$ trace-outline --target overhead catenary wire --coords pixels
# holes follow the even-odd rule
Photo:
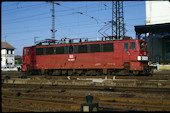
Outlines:
[[[45,13],[42,13],[35,15],[24,17],[16,18],[11,20],[16,20],[24,18],[28,18],[41,15],[48,14],[49,12]],[[61,7],[64,7],[69,9],[74,10],[76,11],[77,9],[69,7],[64,5],[65,6],[61,5]],[[92,18],[92,16],[90,16],[86,14],[83,13],[83,14]],[[33,6],[37,6],[35,5],[32,5],[30,6],[29,7]],[[58,12],[63,12],[61,11],[55,11]],[[97,20],[97,19],[93,17],[95,20]],[[41,4],[36,4],[39,5],[43,5]],[[90,12],[92,12],[91,10]],[[96,10],[95,9],[95,11],[96,11]],[[97,11],[98,11],[98,10],[97,9]]]
[[[68,16],[68,14],[63,15],[63,16]],[[39,19],[43,19],[44,17],[42,18],[41,16]],[[97,9],[97,10],[95,10],[94,12],[96,11],[100,11]],[[31,19],[31,21],[34,20],[34,19]],[[91,9],[94,9],[94,8],[91,8]],[[62,16],[62,15],[59,15],[59,16]],[[25,20],[25,21],[28,21],[28,20]],[[70,8],[71,10],[72,8]],[[103,11],[105,11],[104,9]],[[88,11],[89,13],[90,11]],[[67,26],[68,28],[69,26]],[[36,20],[37,18],[35,19]],[[17,21],[20,22],[20,21]],[[83,26],[80,26],[83,27]],[[24,22],[24,20],[23,21]],[[82,25],[80,24],[80,25]],[[69,9],[69,8],[68,8]],[[68,10],[69,11],[69,10]],[[71,14],[70,14],[71,15]],[[85,15],[86,16],[86,15]],[[37,16],[36,16],[37,17]],[[91,16],[90,16],[91,17]],[[25,17],[26,18],[26,17]],[[34,17],[35,18],[35,17]],[[45,17],[46,18],[46,17]],[[49,17],[50,18],[50,17]],[[126,19],[125,20],[126,20]],[[17,23],[17,22],[16,23]],[[64,27],[63,27],[64,28]]]
[[[12,34],[21,33],[30,32],[28,33],[32,32],[44,30],[45,29],[36,29],[32,30],[28,30],[16,32],[8,33],[1,34],[3,35]],[[96,28],[96,24],[94,22],[92,25],[92,23],[88,23],[90,24],[83,24],[77,25],[73,25],[67,26],[69,25],[66,26],[58,27],[59,29],[62,28],[70,27],[77,26],[83,27],[87,25],[90,25],[92,27],[93,24],[95,25]],[[41,27],[40,25],[39,27]],[[50,28],[50,25],[49,26]]]
[[[50,13],[48,12],[46,13],[42,13],[35,15],[24,17],[12,19],[12,20],[16,20],[24,18],[30,18],[41,15],[48,14]],[[69,7],[64,5],[60,5],[61,7],[65,7],[72,10],[76,11],[77,9]],[[92,16],[86,15],[88,14],[83,13],[83,15],[93,18],[96,20],[102,21],[98,19],[97,19]],[[99,10],[95,10],[94,11],[90,11],[90,12],[94,12]],[[60,11],[55,11],[58,12],[62,12]],[[59,14],[58,16],[60,16]],[[40,4],[39,3],[39,5],[40,5]],[[74,14],[74,13],[73,12],[73,14]],[[67,15],[67,14],[66,13],[66,15]]]
[[[42,4],[38,4],[27,6],[22,7],[18,8],[20,7],[10,9],[4,10],[2,11],[5,12],[11,10],[11,11],[21,9],[28,8],[41,5],[44,5],[44,2],[43,4],[41,3]]]

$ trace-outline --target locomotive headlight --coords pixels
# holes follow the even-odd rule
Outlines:
[[[140,61],[142,56],[138,56],[137,59],[138,60]]]
[[[148,60],[148,56],[142,56],[142,60],[147,61]]]
[[[141,61],[147,61],[148,60],[148,56],[137,56],[137,60],[139,61],[143,60]]]

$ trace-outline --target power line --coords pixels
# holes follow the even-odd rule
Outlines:
[[[64,15],[62,16],[68,16],[68,14]],[[41,19],[43,18],[38,18]],[[97,9],[97,11],[98,11],[98,10]],[[49,18],[50,18],[50,17],[49,16]]]
[[[2,15],[6,16],[5,15],[13,14],[19,12],[21,12],[27,10],[28,11],[33,10],[35,11],[35,8],[29,7],[25,8],[21,10],[19,9],[17,10],[13,10],[5,12],[2,11]],[[40,9],[43,8],[44,6],[40,6],[42,7],[36,7],[36,9]],[[45,6],[45,7],[48,6],[44,4]],[[29,9],[30,10],[28,10],[28,9]]]
[[[2,11],[5,12],[10,10],[14,11],[12,10],[17,10],[23,8],[21,9],[26,8],[28,8],[41,5],[44,5],[44,2],[43,4],[39,4],[27,6],[22,7],[18,8],[14,8],[5,10]]]
[[[34,30],[29,30],[16,32],[7,33],[1,34],[3,35],[12,34],[21,33],[30,32],[28,33],[36,31],[44,30],[46,29],[36,29]],[[65,26],[59,27],[57,28],[64,28],[69,27],[78,26],[83,27],[83,25],[85,26],[86,25],[92,25],[92,23],[88,23],[90,24],[84,24],[76,25]],[[94,25],[96,25],[95,23]],[[91,27],[92,27],[93,26],[91,26]]]
[[[15,4],[17,3],[14,3],[6,5],[5,6],[2,4],[3,5],[2,8],[5,7],[10,6]],[[4,3],[8,3],[6,2],[1,2]]]
[[[28,21],[26,22],[34,20],[39,21],[41,19],[52,18],[48,16],[48,17],[39,18],[33,19],[27,19],[26,17],[26,20],[17,22],[18,21],[14,22],[8,22],[4,24],[7,24],[18,23]],[[60,17],[63,16],[74,15],[72,14],[67,14],[63,15],[56,15]]]
[[[30,18],[41,15],[45,14],[49,14],[47,13],[42,13],[40,14],[31,16],[23,17],[26,18]],[[132,19],[124,19],[127,20],[132,20],[141,19],[145,19],[143,18],[134,18]],[[16,18],[17,20],[21,18]],[[133,5],[128,5],[131,6]],[[95,11],[96,11],[96,10],[95,9]],[[91,12],[92,12],[92,11],[91,10]],[[67,14],[66,15],[67,17]],[[59,16],[60,16],[60,15],[59,14]],[[62,14],[62,16],[63,16],[63,15]],[[86,14],[86,16],[87,16],[87,15]],[[89,17],[90,17],[90,16],[89,15]],[[40,17],[40,19],[41,19],[41,18]],[[14,20],[15,20],[15,19],[14,18]],[[99,19],[98,18],[98,20],[99,20]],[[15,23],[16,23],[16,22],[15,21]]]
[[[30,16],[21,17],[19,18],[11,19],[13,20],[17,20],[27,18],[31,18],[42,15],[49,14],[49,12],[45,12],[47,13],[42,13]],[[8,21],[10,20],[6,20],[4,21]]]
[[[18,18],[12,19],[15,20],[16,20],[24,18],[31,18],[36,16],[45,15],[43,14],[48,14],[48,12],[46,13],[42,13],[35,15],[29,16]],[[60,5],[63,7],[69,8],[69,9],[76,10],[74,8],[70,8],[71,7]],[[85,15],[89,17],[93,17],[86,14],[82,13]],[[62,12],[60,11],[55,11],[58,12]],[[93,11],[88,11],[91,12]],[[95,19],[98,20],[100,19]],[[40,4],[39,3],[39,5],[40,5]],[[96,10],[95,9],[95,11],[96,11]],[[98,10],[97,9],[97,11],[98,11]],[[9,21],[9,20],[8,19],[8,21]]]

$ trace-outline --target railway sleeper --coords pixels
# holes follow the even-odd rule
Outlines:
[[[54,102],[35,100],[20,99],[10,98],[2,98],[2,101],[3,105],[16,105],[22,107],[22,106],[26,106],[31,109],[35,109],[36,108],[40,109],[44,111],[80,111],[80,104],[70,104],[66,103]]]
[[[170,111],[170,110],[169,106],[156,105],[152,105],[148,104],[150,105],[144,104],[131,103],[119,102],[111,102],[113,103],[109,102],[99,102],[99,106],[108,107],[120,108],[121,110],[121,108],[132,109],[140,110],[145,111]]]
[[[50,109],[54,109],[53,106],[58,106],[60,111],[62,107],[62,110],[65,109],[69,111],[73,110],[73,111],[75,110],[71,109],[73,107],[69,107],[69,105],[64,102],[68,102],[66,101],[61,101],[65,103],[61,103],[59,104],[61,105],[57,105],[60,103],[49,102],[44,101],[32,100],[16,99],[6,99],[4,100],[3,98],[3,104],[8,105],[15,104],[13,105],[17,104],[19,106],[28,106],[32,108],[35,107],[39,107],[41,109],[45,110]],[[137,103],[121,102],[109,102],[99,101],[99,106],[105,107],[109,107],[120,108],[133,109],[147,111],[168,111],[170,110],[169,106],[155,105],[149,105],[145,104],[145,105]],[[76,108],[79,108],[80,104],[78,106],[76,103],[77,107]],[[46,106],[42,108],[43,105],[44,105]],[[72,103],[71,106],[73,105],[74,106]],[[48,99],[47,101],[49,101]],[[75,109],[77,110],[79,109]]]
[[[14,106],[6,106],[2,105],[2,112],[42,112],[40,110],[36,110],[28,109],[23,108]]]
[[[96,101],[114,102],[127,102],[131,103],[146,104],[161,105],[165,105],[169,106],[170,104],[170,100],[166,100],[154,99],[150,99],[144,98],[146,99],[136,98],[129,98],[129,95],[128,98],[122,97],[101,97],[95,96],[94,99]],[[66,100],[85,100],[84,97],[85,96],[78,96],[62,95],[47,94],[43,94],[29,93],[19,93],[19,96],[18,95],[18,93],[7,92],[3,92],[5,93],[2,93],[2,95],[5,99],[6,96],[6,98],[8,97],[20,97],[24,98],[33,97],[38,98],[36,97],[41,98],[47,98],[47,100],[49,96],[50,98],[51,99],[62,99],[64,98]],[[12,95],[14,96],[11,96]]]

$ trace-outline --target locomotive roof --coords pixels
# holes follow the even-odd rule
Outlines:
[[[103,43],[116,42],[121,42],[119,41],[123,42],[122,41],[128,42],[126,41],[133,41],[138,40],[145,41],[142,39],[132,39],[128,40],[105,40],[101,41],[103,40],[97,41],[90,41],[84,42],[70,43],[62,43],[58,44],[46,45],[35,45],[30,47],[41,47],[54,46],[59,45],[60,46],[61,45],[66,46],[71,44],[75,45],[84,44],[93,44],[97,43],[95,44],[99,43]]]

